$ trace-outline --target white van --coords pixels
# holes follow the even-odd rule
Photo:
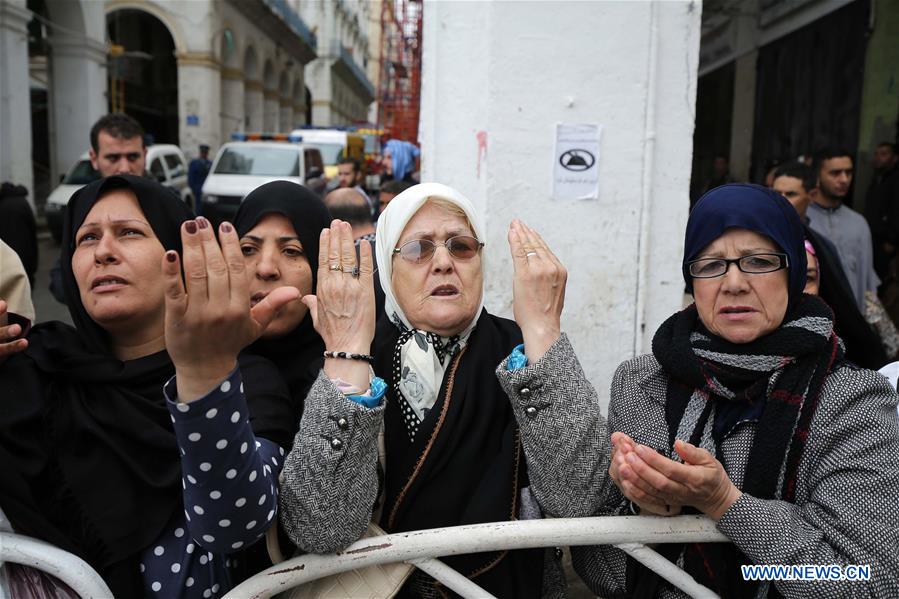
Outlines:
[[[296,141],[268,141],[268,139],[288,139],[288,136],[236,135],[237,138],[254,139],[259,141],[232,141],[221,146],[216,156],[202,189],[202,214],[216,225],[225,220],[232,221],[243,198],[260,185],[277,180],[285,180],[304,185],[312,178],[322,178],[323,170],[321,154],[318,149]]]
[[[64,208],[73,194],[82,187],[98,179],[100,174],[90,164],[89,153],[85,151],[62,179],[61,183],[48,196],[45,207],[45,214],[48,226],[54,238],[58,243],[61,239]],[[177,191],[185,202],[194,207],[193,195],[187,183],[187,165],[183,154],[178,146],[170,144],[155,144],[147,148],[146,169],[148,174],[163,185]]]

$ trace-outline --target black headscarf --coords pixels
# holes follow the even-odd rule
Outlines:
[[[139,553],[160,535],[176,511],[182,509],[180,455],[161,387],[175,372],[167,351],[124,362],[113,356],[107,333],[90,318],[81,301],[71,265],[76,232],[95,203],[109,190],[130,188],[164,249],[181,251],[179,225],[193,216],[189,208],[168,190],[154,182],[131,176],[117,176],[94,182],[78,191],[70,200],[65,215],[61,254],[64,290],[75,328],[56,321],[36,325],[28,336],[29,348],[0,366],[5,408],[0,413],[0,458],[5,467],[0,480],[0,504],[17,532],[42,538],[87,560],[104,578],[116,596],[139,596],[143,593],[138,566]],[[291,416],[285,389],[268,361],[247,355],[239,360],[253,429],[258,434],[286,447],[291,438]]]
[[[331,218],[327,209],[319,197],[307,188],[289,181],[274,181],[258,187],[243,200],[233,223],[239,236],[244,236],[264,217],[271,214],[283,215],[291,223],[301,244],[312,273],[312,290],[316,289],[320,233],[330,225]],[[275,363],[288,386],[294,409],[294,422],[299,422],[305,397],[323,363],[324,343],[313,327],[311,316],[307,314],[298,326],[288,334],[275,338],[260,338],[246,350],[264,357]]]

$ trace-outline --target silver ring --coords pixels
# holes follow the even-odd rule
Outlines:
[[[533,252],[529,252],[526,254],[526,258],[537,255],[537,252],[531,251]]]
[[[337,271],[341,270],[341,268],[339,264],[330,264],[329,269],[332,271]]]
[[[351,268],[343,268],[341,269],[344,274],[351,274],[356,279],[359,275],[359,270],[358,266],[355,266]]]

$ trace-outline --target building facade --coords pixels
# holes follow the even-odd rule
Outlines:
[[[771,163],[808,155],[824,145],[842,147],[856,154],[855,207],[861,208],[872,171],[869,158],[878,142],[899,140],[899,9],[899,3],[891,0],[724,0],[706,3],[703,8],[692,188],[695,198],[709,176],[714,155],[729,155],[731,173],[737,180],[761,182]]]
[[[306,76],[311,95],[311,124],[318,126],[338,126],[368,122],[370,105],[375,98],[375,89],[368,75],[371,59],[369,34],[374,17],[372,4],[364,0],[310,0],[294,2],[304,21],[310,25],[318,40],[318,57],[307,67]]]
[[[89,148],[89,130],[94,121],[111,110],[126,112],[137,119],[156,143],[178,143],[190,159],[202,143],[211,146],[213,152],[236,131],[285,131],[308,123],[311,110],[305,67],[317,57],[318,39],[296,11],[297,0],[196,0],[189,2],[155,0],[0,0],[0,94],[9,99],[0,104],[0,179],[25,184],[40,203],[62,174]]]

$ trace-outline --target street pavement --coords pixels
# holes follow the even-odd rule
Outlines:
[[[55,320],[60,320],[70,324],[72,323],[68,310],[64,304],[57,302],[49,291],[50,271],[59,254],[59,245],[54,242],[49,232],[45,230],[40,232],[38,236],[39,252],[39,264],[35,279],[35,283],[32,295],[36,316],[36,322],[41,322]]]

